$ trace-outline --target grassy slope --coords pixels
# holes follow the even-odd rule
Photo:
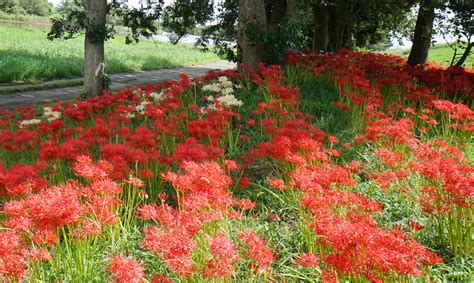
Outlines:
[[[430,49],[428,60],[447,66],[450,64],[454,51],[446,44],[440,44],[436,45]],[[409,51],[411,50],[389,50],[385,52],[390,54],[404,57],[408,57]],[[474,56],[471,55],[466,61],[464,67],[474,68]]]
[[[51,42],[46,39],[47,30],[32,28],[23,28],[0,26],[0,83],[6,83],[18,81],[33,82],[55,79],[78,77],[82,75],[83,53],[83,36],[68,41],[58,40]],[[189,65],[216,60],[219,58],[212,53],[203,53],[189,45],[180,45],[174,46],[168,43],[149,41],[143,41],[135,45],[127,46],[122,36],[118,36],[106,43],[106,64],[107,72],[111,73],[131,71],[146,70]]]

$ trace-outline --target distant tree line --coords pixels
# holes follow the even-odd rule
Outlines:
[[[54,12],[54,8],[51,3],[48,2],[48,0],[0,0],[0,11],[10,14],[19,15],[28,15],[43,16],[43,17],[52,15]]]

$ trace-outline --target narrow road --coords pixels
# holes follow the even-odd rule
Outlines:
[[[222,60],[204,64],[187,67],[168,69],[163,69],[151,71],[145,71],[129,73],[120,73],[110,75],[111,81],[111,89],[121,89],[130,86],[138,86],[150,83],[157,83],[166,80],[171,80],[178,79],[180,74],[186,74],[192,78],[201,76],[211,70],[222,70],[235,68],[236,64]],[[76,98],[82,89],[82,86],[74,86],[72,87],[57,88],[23,92],[0,95],[0,109],[13,109],[20,106],[27,106]]]

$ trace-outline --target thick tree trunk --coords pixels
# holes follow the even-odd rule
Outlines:
[[[328,37],[329,41],[327,46],[327,50],[334,52],[338,50],[342,47],[342,42],[345,26],[344,19],[342,19],[339,11],[333,6],[328,7],[328,15],[329,19],[328,24]]]
[[[472,43],[469,43],[460,59],[458,61],[455,65],[457,67],[461,67],[465,62],[467,58],[471,52],[473,45],[474,47],[474,42],[470,42]]]
[[[238,43],[240,62],[255,68],[257,67],[258,63],[264,61],[265,57],[265,49],[263,44],[259,42],[254,42],[250,33],[253,32],[258,32],[258,30],[250,30],[251,28],[264,30],[267,26],[267,22],[266,17],[264,1],[262,0],[239,0],[239,4]]]
[[[84,48],[84,88],[83,92],[84,96],[89,96],[89,97],[101,95],[103,89],[104,69],[104,39],[103,35],[91,34],[95,32],[105,32],[107,8],[107,0],[82,0],[82,3],[86,11],[87,15],[95,27],[94,32],[86,31],[86,34]]]
[[[413,39],[413,43],[408,59],[407,63],[413,66],[420,65],[424,65],[427,59],[431,42],[434,18],[435,18],[435,12],[434,10],[435,6],[433,2],[437,0],[421,0],[414,33]]]
[[[329,38],[329,11],[327,5],[313,5],[312,9],[313,11],[314,28],[313,37],[312,48],[317,51],[321,51],[325,52],[328,48]]]

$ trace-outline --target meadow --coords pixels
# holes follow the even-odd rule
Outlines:
[[[342,50],[336,53],[289,53],[284,67],[260,65],[257,70],[211,72],[195,80],[183,75],[179,80],[105,93],[100,97],[33,107],[24,107],[0,113],[0,194],[2,210],[0,222],[0,280],[38,282],[435,282],[470,282],[473,278],[473,229],[474,147],[473,74],[472,70],[432,68],[422,70],[410,67],[399,57]]]
[[[436,44],[430,48],[428,57],[428,61],[429,61],[445,66],[449,66],[451,62],[454,51],[446,44]],[[410,50],[402,50],[399,49],[395,50],[390,50],[383,52],[393,55],[404,57],[408,57]],[[474,58],[471,54],[467,59],[464,66],[468,68],[474,68]]]
[[[44,28],[37,28],[22,24],[18,26],[8,26],[0,24],[0,75],[0,83],[16,83],[20,82],[35,83],[50,80],[82,77],[83,71],[83,35],[68,41],[61,40],[49,41],[46,37],[48,30]],[[175,46],[168,43],[149,40],[142,40],[138,44],[126,45],[124,36],[115,36],[117,37],[106,42],[105,50],[106,62],[106,72],[111,73],[126,72],[185,66],[218,60],[217,56],[211,53],[204,53],[190,45],[180,44]]]

